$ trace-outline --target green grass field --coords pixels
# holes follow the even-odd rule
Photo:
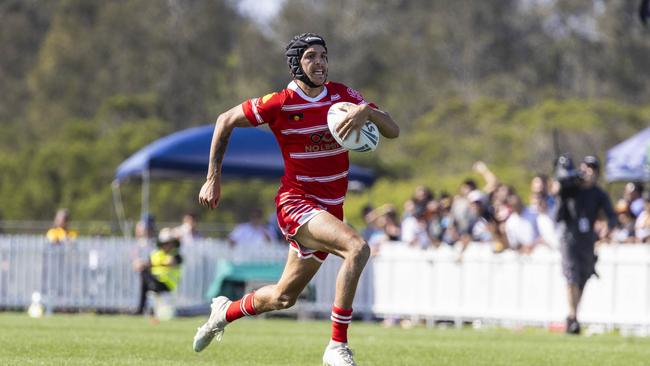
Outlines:
[[[183,318],[153,325],[145,318],[124,316],[60,315],[39,319],[32,319],[21,313],[0,313],[0,365],[258,365],[320,365],[322,352],[329,337],[329,321],[301,321],[281,319],[244,319],[229,326],[221,343],[213,344],[198,355],[191,350],[192,336],[204,318]],[[409,329],[393,328],[387,329],[373,323],[354,322],[350,330],[351,345],[359,365],[575,365],[650,365],[650,339],[621,337],[613,334],[588,337],[571,337],[536,329],[517,331],[494,329],[489,330],[422,328]]]

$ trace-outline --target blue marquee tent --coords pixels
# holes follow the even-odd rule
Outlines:
[[[162,138],[146,146],[120,164],[116,170],[113,187],[115,206],[121,221],[124,217],[119,190],[120,183],[131,178],[142,179],[142,214],[148,213],[149,199],[149,179],[168,178],[204,178],[207,172],[210,147],[215,125],[211,124],[180,131]],[[259,178],[276,180],[284,174],[284,165],[281,152],[273,135],[270,131],[259,128],[236,128],[231,136],[222,166],[222,178]],[[369,186],[374,183],[375,177],[371,170],[350,164],[349,175],[350,181],[358,186]]]
[[[650,127],[649,127],[613,147],[607,152],[606,159],[606,177],[608,182],[623,181],[650,181]]]
[[[119,182],[133,177],[142,178],[146,173],[152,178],[170,178],[203,177],[207,174],[210,145],[215,125],[207,125],[180,131],[162,138],[146,146],[120,164],[115,173],[115,179]],[[260,128],[237,128],[232,133],[222,167],[222,175],[226,178],[252,178],[275,179],[281,177],[285,171],[281,152],[272,133]],[[371,170],[351,164],[349,179],[370,187],[374,182],[375,178]]]

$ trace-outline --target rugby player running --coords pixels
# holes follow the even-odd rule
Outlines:
[[[207,178],[200,191],[199,202],[213,210],[217,207],[220,197],[221,168],[229,138],[235,127],[248,127],[268,124],[278,141],[285,163],[285,172],[275,199],[278,223],[291,247],[283,273],[277,284],[265,286],[234,301],[222,296],[212,299],[210,318],[198,330],[194,338],[193,347],[196,352],[202,351],[215,337],[220,340],[227,325],[239,318],[291,307],[315,274],[329,253],[341,257],[343,261],[337,276],[335,296],[331,314],[332,326],[332,337],[324,352],[323,361],[325,365],[355,365],[352,353],[348,345],[347,330],[352,318],[352,305],[359,278],[368,260],[370,251],[368,245],[356,231],[343,222],[343,204],[348,184],[348,151],[335,142],[327,126],[327,115],[330,105],[339,102],[350,102],[355,105],[348,108],[346,117],[337,128],[337,133],[344,138],[353,133],[358,134],[367,119],[374,122],[383,136],[392,139],[399,136],[399,128],[389,114],[366,102],[359,92],[340,83],[327,81],[328,69],[327,47],[324,39],[317,34],[306,33],[294,36],[286,48],[286,55],[292,79],[286,89],[258,98],[250,99],[221,114],[217,119],[212,140]]]

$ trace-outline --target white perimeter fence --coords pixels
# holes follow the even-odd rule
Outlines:
[[[440,320],[467,321],[482,320],[495,323],[546,324],[563,320],[566,313],[566,287],[561,271],[559,252],[541,247],[531,255],[522,255],[512,252],[493,254],[488,245],[472,244],[460,260],[458,252],[449,247],[426,251],[409,248],[397,242],[381,248],[379,255],[372,258],[361,279],[354,304],[355,313],[364,315],[417,317],[431,321]],[[132,268],[135,250],[134,242],[123,238],[78,238],[74,244],[53,247],[41,236],[0,236],[0,308],[23,308],[31,304],[31,293],[40,291],[55,308],[131,311],[137,306],[140,278]],[[581,321],[609,326],[637,326],[650,327],[650,246],[638,245],[601,246],[597,268],[600,278],[593,278],[587,285],[581,307]],[[184,261],[181,281],[175,295],[177,308],[207,308],[206,293],[214,278],[218,260],[223,259],[236,263],[256,262],[284,263],[288,247],[280,244],[254,248],[231,249],[224,241],[203,240],[183,248]],[[310,300],[299,301],[295,308],[299,312],[328,314],[334,297],[335,279],[341,260],[330,255],[310,285],[315,292]]]

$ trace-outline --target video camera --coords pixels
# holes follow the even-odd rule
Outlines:
[[[560,184],[560,194],[565,194],[573,192],[579,188],[583,180],[582,173],[576,167],[569,154],[562,154],[557,159],[555,163],[555,178]]]

